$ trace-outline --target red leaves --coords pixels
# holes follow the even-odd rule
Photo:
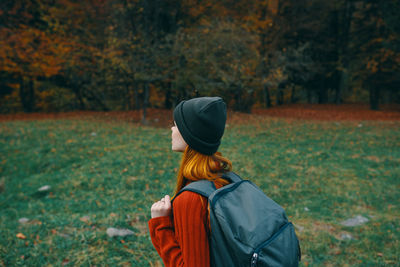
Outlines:
[[[343,104],[339,105],[329,104],[291,104],[265,109],[254,109],[253,114],[287,118],[320,120],[327,121],[344,120],[348,121],[357,120],[400,120],[399,106],[387,107],[382,107],[382,111],[374,111],[370,110],[368,105],[364,104]]]
[[[257,115],[290,119],[318,120],[325,121],[335,121],[344,120],[348,121],[371,120],[383,121],[388,120],[399,121],[400,117],[399,106],[382,106],[382,110],[378,111],[372,111],[367,104],[343,104],[339,105],[327,104],[292,104],[264,109],[253,109],[253,114],[250,114],[228,111],[228,125],[234,125],[256,121],[260,119]],[[77,112],[55,113],[40,113],[0,115],[0,121],[17,120],[30,120],[68,118],[85,118],[92,117],[107,120],[114,120],[134,122],[140,122],[141,118],[141,111],[113,111],[111,112]],[[151,125],[159,127],[170,127],[172,118],[172,110],[158,109],[147,109],[147,115]]]

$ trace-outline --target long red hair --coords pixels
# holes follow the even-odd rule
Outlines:
[[[231,171],[232,167],[232,164],[230,160],[222,156],[221,152],[217,152],[212,155],[207,155],[200,153],[193,149],[187,146],[183,153],[182,159],[178,173],[176,187],[174,196],[186,185],[191,182],[200,180],[204,179],[209,180],[214,182],[217,188],[221,187],[225,185],[229,184],[229,182],[220,176],[225,172]]]

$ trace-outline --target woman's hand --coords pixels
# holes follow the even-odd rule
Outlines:
[[[167,195],[159,201],[153,204],[151,208],[151,218],[153,218],[165,216],[169,216],[171,212],[171,204],[170,197],[171,196]]]

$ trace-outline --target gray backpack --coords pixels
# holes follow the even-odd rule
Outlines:
[[[211,267],[217,267],[278,266],[297,266],[301,258],[300,246],[292,223],[288,221],[283,208],[269,198],[254,184],[247,180],[243,180],[232,171],[221,176],[233,182],[217,190],[212,182],[205,180],[193,182],[183,188],[178,194],[187,191],[192,191],[208,198],[210,209],[210,223],[211,227],[210,246]]]

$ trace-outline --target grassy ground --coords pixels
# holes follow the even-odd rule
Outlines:
[[[132,123],[77,119],[59,119],[35,121],[9,121],[0,123],[0,266],[91,266],[160,266],[160,260],[152,246],[146,230],[150,207],[155,200],[172,191],[180,154],[170,152],[170,129],[142,127]],[[250,178],[272,198],[282,205],[296,226],[303,253],[302,266],[398,266],[400,246],[399,206],[400,190],[400,122],[313,122],[301,120],[293,121],[260,117],[250,123],[237,125],[229,124],[220,151],[233,161],[235,171],[245,178]],[[109,227],[130,228],[136,234],[126,237],[108,237],[105,230]],[[354,227],[344,227],[339,222],[360,214],[370,220],[366,224]],[[40,193],[37,189],[45,185],[52,186],[48,192]],[[17,221],[24,217],[30,219],[26,224]],[[353,239],[344,238],[345,234],[351,235]]]

